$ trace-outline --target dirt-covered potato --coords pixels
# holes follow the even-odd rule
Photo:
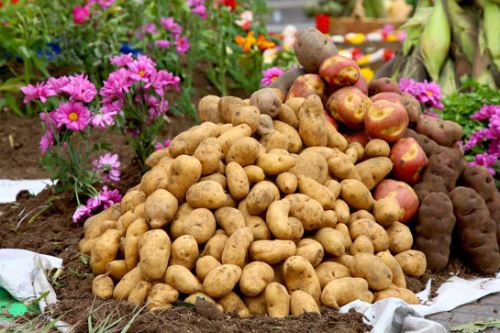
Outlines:
[[[141,237],[139,241],[139,253],[142,276],[144,280],[149,281],[159,280],[164,275],[168,265],[171,253],[171,242],[167,233],[161,229],[156,229],[145,232]]]
[[[226,163],[236,162],[242,166],[245,167],[245,166],[254,164],[259,154],[260,149],[260,145],[258,141],[251,137],[242,137],[235,141],[230,147],[226,155]]]
[[[306,195],[299,193],[294,194],[286,195],[285,199],[290,202],[290,216],[294,217],[300,220],[303,226],[304,230],[308,231],[312,230],[316,230],[323,227],[323,219],[324,211],[322,205],[317,201],[313,199]]]
[[[191,207],[196,208],[200,208],[217,209],[224,206],[227,198],[221,185],[215,181],[210,180],[208,181],[202,181],[195,184],[191,186],[188,190],[186,194],[186,200]]]
[[[215,268],[208,273],[203,282],[203,290],[208,296],[217,298],[222,297],[230,293],[233,289],[240,279],[242,271],[240,267],[236,265],[229,264],[225,264]]]
[[[322,228],[315,234],[314,239],[322,245],[326,252],[332,255],[337,256],[342,256],[345,252],[345,247],[344,238],[342,234],[337,230],[333,228],[327,227]]]
[[[248,249],[253,241],[253,234],[251,228],[247,227],[242,228],[238,228],[235,232],[231,234],[226,242],[222,253],[221,262],[224,264],[231,264],[236,265],[242,267],[245,265],[245,260],[247,256]]]
[[[250,312],[249,310],[241,298],[234,292],[230,292],[218,300],[218,302],[223,308],[224,312],[229,313],[237,313],[239,317],[244,318],[249,316]]]
[[[144,208],[145,212],[146,219],[150,227],[157,229],[169,224],[172,221],[176,214],[178,209],[178,199],[168,191],[162,189],[158,189],[150,195],[146,199]]]
[[[265,299],[267,307],[267,314],[272,318],[282,318],[288,316],[290,312],[290,297],[288,293],[287,288],[283,285],[277,282],[272,282],[268,284],[265,290]]]
[[[200,99],[198,106],[198,115],[201,121],[206,122],[220,123],[223,121],[220,113],[219,108],[220,97],[213,95],[208,95]]]
[[[265,292],[262,292],[261,294],[256,297],[250,297],[246,296],[242,299],[252,315],[266,315],[267,313],[267,306],[265,296]]]
[[[402,269],[405,274],[410,276],[417,277],[421,276],[425,273],[426,267],[426,258],[424,253],[420,251],[416,250],[409,250],[398,253],[395,257]]]
[[[301,106],[298,113],[299,121],[299,133],[305,146],[326,146],[328,141],[326,126],[326,119],[325,121],[323,106],[320,98],[316,95],[308,96],[305,101]]]
[[[279,112],[281,105],[281,100],[271,88],[263,88],[258,90],[251,95],[250,100],[250,104],[258,108],[262,114],[266,114],[272,117],[276,117]]]
[[[312,199],[316,200],[322,205],[324,209],[330,209],[334,208],[335,199],[336,199],[335,195],[331,192],[329,188],[317,182],[313,179],[307,177],[301,174],[298,178],[298,187],[300,192],[307,195]]]
[[[351,275],[355,277],[360,277],[366,280],[371,290],[385,290],[391,286],[393,279],[392,271],[387,267],[382,259],[370,253],[359,253],[354,256],[354,260],[350,268]]]
[[[296,160],[295,166],[289,170],[291,172],[297,176],[304,175],[315,180],[321,184],[325,183],[328,179],[328,165],[327,161],[320,153],[313,151],[303,151]]]
[[[246,199],[246,206],[249,213],[253,215],[258,215],[264,212],[268,207],[271,203],[279,199],[280,195],[278,187],[272,182],[265,180],[254,185]]]
[[[297,129],[299,125],[299,122],[297,114],[290,106],[286,104],[282,104],[276,119],[292,127],[293,128]]]
[[[165,282],[169,285],[176,289],[180,293],[187,294],[191,294],[197,292],[202,291],[202,286],[198,279],[194,276],[190,270],[185,267],[181,265],[172,265],[167,268],[165,275]]]
[[[338,219],[337,221],[337,216],[334,210],[325,210],[323,214],[322,220],[321,224],[325,227],[334,227],[337,225]]]
[[[321,294],[321,303],[326,306],[336,309],[346,304],[358,299],[371,304],[373,300],[373,295],[369,290],[368,282],[364,278],[348,277],[331,280],[324,288]]]
[[[276,177],[276,183],[282,193],[287,194],[295,193],[296,190],[298,185],[297,182],[297,178],[293,173],[289,172],[283,172]]]
[[[107,300],[111,298],[113,295],[114,283],[112,279],[107,275],[105,274],[100,274],[102,275],[98,275],[93,279],[92,284],[92,293],[97,297],[103,300]]]
[[[205,208],[198,208],[191,211],[185,215],[173,221],[170,228],[171,235],[175,238],[177,238],[183,235],[192,235],[198,244],[204,244],[213,236],[216,230],[216,223],[215,218],[212,212]]]
[[[323,259],[324,255],[324,249],[321,243],[311,238],[303,238],[297,243],[297,247],[295,255],[301,256],[305,258],[310,262],[313,267],[315,267],[319,265]]]
[[[293,241],[287,240],[259,240],[253,242],[250,247],[249,252],[252,259],[258,261],[262,261],[268,264],[272,265],[277,264],[294,255],[296,251],[296,245]]]
[[[391,253],[395,254],[411,249],[413,244],[413,237],[411,231],[407,225],[398,222],[394,222],[391,226],[387,228],[387,233],[389,237],[389,248]]]
[[[391,172],[393,165],[390,159],[386,157],[373,157],[359,163],[357,163],[355,167],[360,180],[370,191],[387,176]]]
[[[268,264],[264,262],[260,261],[253,261],[245,266],[242,271],[241,277],[239,282],[239,286],[241,291],[244,295],[249,296],[255,297],[259,295],[264,292],[266,287],[270,283],[274,280],[274,271],[272,267]]]
[[[351,276],[349,269],[343,265],[335,262],[330,261],[326,261],[318,265],[315,269],[316,273],[320,282],[321,290],[332,280]]]
[[[386,231],[383,227],[378,224],[370,219],[363,218],[358,220],[354,221],[349,224],[349,231],[352,239],[354,240],[358,237],[362,235],[367,236],[371,241],[373,245],[375,253],[385,250],[389,248],[389,237]]]
[[[290,298],[290,308],[291,314],[295,316],[299,316],[305,313],[309,313],[313,312],[319,315],[320,313],[318,304],[312,296],[308,293],[301,290],[296,290],[291,293]]]
[[[229,236],[234,233],[237,229],[242,228],[246,226],[245,219],[241,211],[235,208],[229,207],[223,207],[216,210],[215,215],[218,224],[225,232]]]
[[[296,290],[301,290],[309,294],[314,298],[316,302],[319,302],[321,291],[319,280],[313,267],[309,261],[303,257],[299,256],[291,256],[283,264],[283,278],[286,286],[289,292],[292,292]]]
[[[227,183],[229,191],[232,197],[237,200],[240,200],[244,198],[248,195],[250,188],[249,181],[247,176],[242,166],[235,162],[231,162],[226,165],[226,170]]]
[[[140,306],[144,304],[152,287],[152,283],[150,282],[144,281],[140,281],[131,291],[127,300],[128,302],[137,306]]]
[[[350,160],[348,156],[344,154],[339,153],[329,159],[328,160],[328,165],[330,173],[336,178],[340,180],[349,179],[360,179],[357,169],[355,167],[354,163]]]
[[[353,179],[346,179],[341,182],[341,196],[344,201],[350,206],[354,208],[359,209],[371,210],[374,204],[373,198],[368,188],[361,181]]]
[[[252,134],[256,131],[259,125],[260,121],[260,112],[258,108],[254,106],[241,106],[234,109],[232,116],[232,125],[235,126],[242,124],[246,124],[251,128]]]
[[[338,52],[334,44],[329,41],[319,30],[312,28],[307,29],[307,30],[300,32],[294,44],[294,51],[299,62],[303,66],[305,70],[311,73],[318,73],[321,63],[327,58],[334,55]]]
[[[163,283],[155,283],[152,287],[150,291],[146,301],[148,310],[152,311],[157,310],[170,308],[174,302],[178,299],[179,295],[178,291],[171,286],[167,284]]]
[[[118,251],[120,247],[121,233],[119,230],[113,229],[108,229],[100,236],[96,240],[92,247],[90,254],[90,266],[94,274],[104,274],[106,271],[106,265],[110,262],[116,258]]]
[[[450,147],[457,141],[461,139],[463,134],[463,130],[461,126],[454,122],[440,119],[425,115],[421,114],[419,117],[416,128],[417,132],[425,135],[436,142],[440,145]]]

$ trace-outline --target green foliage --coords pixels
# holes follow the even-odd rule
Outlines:
[[[451,327],[451,332],[474,333],[482,332],[488,329],[493,328],[499,328],[500,330],[500,320],[498,319],[488,319],[490,320],[479,321],[462,325],[456,326],[452,328]]]

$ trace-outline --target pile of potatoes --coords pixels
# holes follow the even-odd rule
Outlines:
[[[419,108],[410,97],[388,95],[393,83],[377,82],[366,87],[353,64],[336,56],[336,49],[317,31],[309,30],[299,36],[295,48],[297,56],[303,67],[286,73],[270,87],[258,90],[247,100],[229,96],[205,96],[197,108],[202,123],[176,136],[169,147],[155,152],[145,162],[150,168],[139,184],[128,191],[120,203],[88,219],[84,225],[85,236],[80,243],[80,251],[90,255],[90,266],[95,275],[92,288],[94,294],[101,299],[125,300],[136,305],[146,305],[149,310],[167,309],[179,300],[190,303],[203,299],[214,304],[224,312],[236,312],[242,317],[254,314],[280,317],[318,311],[321,305],[336,309],[357,299],[370,303],[389,297],[398,297],[409,303],[419,303],[416,295],[406,288],[405,275],[415,277],[423,275],[427,266],[425,253],[413,248],[413,237],[407,223],[415,217],[419,207],[418,196],[410,185],[418,183],[428,161],[416,139],[404,138],[408,125],[419,123]],[[369,87],[371,94],[386,93],[376,102],[366,96]],[[414,163],[400,163],[409,157],[417,157]],[[355,131],[365,128],[364,139]],[[389,125],[381,123],[386,117]],[[450,124],[450,132],[457,130]]]

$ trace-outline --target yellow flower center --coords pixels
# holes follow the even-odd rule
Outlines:
[[[275,76],[270,79],[273,81],[275,81],[278,77],[279,76]]]
[[[431,91],[428,91],[426,92],[429,97],[431,97],[433,95]]]
[[[144,70],[140,70],[139,73],[139,74],[142,78],[145,74],[145,71]]]
[[[68,116],[68,117],[71,121],[75,121],[78,120],[79,116],[76,112],[71,112]]]

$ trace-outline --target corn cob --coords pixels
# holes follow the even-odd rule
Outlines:
[[[446,96],[456,91],[457,89],[457,85],[455,73],[455,66],[453,60],[450,58],[448,58],[445,63],[441,71],[439,82],[443,95]]]
[[[408,55],[412,49],[420,43],[421,35],[424,28],[429,18],[432,11],[432,7],[423,7],[419,6],[412,17],[408,19],[406,23],[400,27],[407,32],[407,36],[403,45],[403,54]]]
[[[447,0],[446,2],[452,30],[453,40],[459,46],[469,62],[472,63],[474,58],[475,51],[477,48],[477,21],[472,12],[468,12],[458,5],[456,0]]]
[[[436,0],[432,13],[423,31],[421,38],[421,52],[424,64],[432,80],[437,81],[439,77],[440,70],[444,63],[448,55],[451,41],[451,31],[447,16],[443,5],[442,0]]]
[[[483,19],[483,28],[485,35],[486,42],[486,46],[491,56],[493,62],[498,70],[500,70],[500,8],[500,4],[494,2],[490,0],[485,0],[484,4]]]
[[[479,26],[478,37],[479,41],[474,60],[472,78],[480,83],[488,85],[494,88],[494,79],[489,68],[491,62],[488,56],[486,48],[486,42],[482,22],[481,22]]]

